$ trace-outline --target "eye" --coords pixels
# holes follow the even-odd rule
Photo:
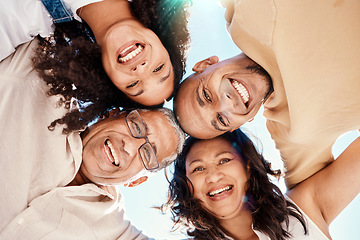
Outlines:
[[[225,127],[229,125],[227,124],[226,123],[223,117],[219,114],[218,113],[218,118],[217,116],[219,123],[220,121],[221,125],[225,126]]]
[[[143,152],[144,150],[144,154],[145,160],[148,162],[146,163],[150,163],[151,155],[150,150],[148,148],[144,148]]]
[[[136,86],[139,82],[139,80],[136,81],[131,84],[125,87],[127,88],[131,88]]]
[[[204,87],[203,92],[204,98],[207,100],[205,101],[212,102],[210,95],[208,94],[206,89]]]
[[[192,172],[194,172],[192,173],[202,171],[205,169],[202,167],[197,167],[195,168],[194,169]]]
[[[228,158],[224,158],[220,160],[219,165],[225,164],[226,163],[232,160],[233,159]]]
[[[136,132],[137,136],[141,136],[142,134],[141,128],[140,127],[136,122],[132,121],[131,122],[131,130]]]
[[[164,66],[164,64],[161,65],[152,72],[157,72],[161,70]]]

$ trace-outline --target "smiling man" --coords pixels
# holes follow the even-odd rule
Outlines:
[[[130,112],[123,112],[119,114],[100,121],[87,129],[82,135],[83,151],[83,161],[73,183],[78,185],[90,182],[102,185],[113,185],[126,184],[131,186],[135,186],[143,182],[148,178],[147,174],[157,171],[169,165],[176,157],[181,150],[184,139],[183,133],[177,125],[170,110],[163,108],[155,110],[134,110]]]
[[[255,116],[264,101],[272,91],[272,83],[268,74],[257,64],[242,53],[232,58],[219,62],[218,57],[214,56],[199,62],[195,65],[193,69],[195,73],[183,81],[180,89],[175,99],[174,109],[180,124],[184,131],[197,138],[204,139],[209,139],[225,132],[234,130]]]
[[[114,185],[124,184],[130,187],[143,183],[149,176],[170,164],[176,157],[183,145],[184,134],[177,124],[171,110],[163,108],[151,110],[138,110],[119,112],[90,126],[84,131],[71,131],[65,135],[62,131],[68,123],[60,124],[50,131],[49,124],[55,119],[60,118],[71,111],[65,107],[58,107],[62,97],[46,95],[49,87],[32,66],[33,48],[37,48],[37,40],[20,46],[15,53],[11,55],[0,63],[0,124],[3,128],[0,140],[0,153],[1,177],[7,183],[1,185],[0,206],[0,239],[125,239],[148,239],[125,218],[122,195]]]
[[[31,199],[16,199],[24,201],[25,205],[21,208],[14,208],[15,204],[6,197],[14,198],[13,194],[2,197],[2,205],[9,214],[2,218],[1,223],[0,239],[20,239],[31,236],[35,239],[39,239],[45,235],[50,239],[57,239],[69,234],[68,239],[87,239],[94,236],[98,239],[149,239],[126,220],[122,203],[122,197],[118,189],[112,186],[123,184],[129,187],[134,187],[146,181],[149,176],[170,164],[181,150],[184,140],[184,134],[177,125],[171,111],[167,109],[158,109],[156,110],[134,110],[130,112],[123,112],[100,121],[87,129],[82,135],[82,160],[78,170],[79,159],[74,159],[73,166],[63,167],[59,169],[48,169],[43,176],[38,176],[43,169],[33,170],[25,167],[35,164],[40,166],[45,159],[33,159],[31,155],[27,158],[16,159],[16,166],[22,162],[21,168],[7,168],[7,173],[3,173],[2,176],[15,175],[23,180],[16,183],[12,182],[13,187],[24,189],[24,186],[29,186],[25,179],[34,178],[36,182],[31,182],[29,192],[36,192],[39,188],[47,191]],[[49,189],[45,182],[47,178],[57,176],[66,170],[75,175],[74,179],[64,187],[56,187]],[[81,151],[72,141],[68,150],[64,149],[59,152],[66,152],[69,157],[76,156]],[[46,161],[49,162],[67,160],[54,157]],[[10,155],[3,152],[1,160],[7,160],[2,157]],[[17,146],[17,151],[23,151],[22,146]],[[76,139],[76,135],[69,134]],[[53,142],[54,138],[47,141]],[[23,222],[27,224],[18,224]]]
[[[175,110],[181,125],[189,134],[201,138],[215,137],[225,131],[237,128],[255,115],[263,99],[267,127],[280,152],[286,168],[285,178],[287,186],[291,188],[326,166],[333,160],[332,147],[338,137],[347,132],[360,128],[360,52],[360,27],[353,23],[360,22],[360,2],[351,0],[337,1],[320,0],[315,2],[299,0],[290,1],[242,0],[221,0],[226,9],[225,16],[227,29],[234,43],[251,59],[257,63],[269,73],[274,91],[266,98],[266,91],[258,92],[251,84],[255,84],[259,89],[264,84],[256,80],[256,73],[248,78],[242,76],[237,78],[232,76],[234,72],[245,69],[247,64],[239,62],[237,66],[226,69],[228,59],[222,64],[214,64],[201,73],[195,69],[196,73],[182,83],[175,101]],[[211,83],[219,83],[227,78],[239,94],[235,102],[232,96],[221,92],[220,84],[212,88]],[[222,68],[223,74],[216,75]]]

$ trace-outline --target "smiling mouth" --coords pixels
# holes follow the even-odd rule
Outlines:
[[[105,151],[108,158],[113,164],[113,165],[118,166],[119,166],[120,161],[119,160],[118,155],[117,157],[116,152],[112,144],[109,139],[106,139],[105,142]]]
[[[234,186],[231,185],[224,187],[210,192],[207,194],[208,196],[213,197],[217,195],[219,195],[226,192],[230,191],[233,187]]]
[[[118,55],[118,59],[119,63],[125,63],[129,61],[138,55],[144,50],[144,46],[142,44],[138,43],[136,43],[126,48]]]
[[[233,79],[230,79],[230,81],[232,85],[240,95],[242,100],[246,107],[248,107],[249,99],[249,93],[247,89],[246,89],[244,85],[237,81]]]

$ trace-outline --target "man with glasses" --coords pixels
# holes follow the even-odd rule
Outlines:
[[[172,119],[170,124],[171,111],[164,108],[156,110],[134,110],[130,112],[122,112],[117,115],[107,118],[91,126],[82,134],[83,152],[83,160],[78,174],[74,181],[79,180],[78,184],[84,183],[89,181],[105,185],[113,185],[126,184],[130,186],[135,186],[145,181],[148,173],[154,172],[167,166],[176,158],[177,154],[181,149],[183,136],[181,131]]]
[[[124,218],[124,212],[120,204],[121,196],[117,189],[111,186],[123,184],[129,187],[137,186],[147,180],[150,175],[169,165],[181,150],[184,142],[184,134],[175,122],[172,112],[168,109],[161,108],[154,110],[135,110],[128,112],[121,112],[100,121],[91,126],[81,134],[83,148],[81,165],[73,180],[66,187],[56,188],[34,199],[27,208],[16,216],[0,234],[0,239],[23,239],[21,237],[50,235],[47,239],[57,239],[65,234],[74,233],[67,239],[89,239],[90,236],[94,236],[98,239],[103,239],[110,236],[114,239],[148,239]],[[64,210],[70,216],[63,215]],[[113,208],[109,213],[103,213]],[[81,233],[81,238],[75,235]]]
[[[0,62],[0,124],[2,128],[0,142],[0,172],[3,183],[0,188],[0,239],[113,239],[135,240],[148,239],[125,218],[121,194],[114,185],[125,184],[129,186],[135,186],[145,181],[152,174],[170,164],[178,154],[184,142],[184,134],[175,122],[172,111],[166,109],[123,111],[103,119],[92,125],[82,132],[74,131],[67,134],[62,133],[62,125],[57,126],[51,131],[47,128],[51,122],[67,113],[68,109],[57,105],[59,98],[46,95],[47,87],[31,64],[32,48],[37,46],[30,43],[19,47],[14,55]]]

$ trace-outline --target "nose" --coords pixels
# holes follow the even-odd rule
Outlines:
[[[208,167],[208,169],[206,177],[206,181],[209,183],[215,183],[219,181],[219,180],[223,178],[224,175],[223,172],[218,169],[216,168],[218,167]]]
[[[221,95],[219,103],[217,107],[218,108],[217,111],[222,112],[235,112],[235,107],[236,103],[232,97],[228,94],[225,93]]]
[[[148,65],[148,61],[142,61],[142,62],[136,65],[133,69],[133,71],[138,73],[141,74],[145,73],[146,68],[147,70]]]
[[[125,138],[121,141],[123,141],[123,148],[125,153],[131,158],[135,157],[138,153],[138,150],[143,143],[145,143],[145,139],[129,137],[127,138]]]

